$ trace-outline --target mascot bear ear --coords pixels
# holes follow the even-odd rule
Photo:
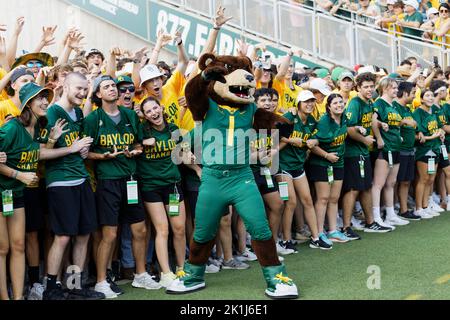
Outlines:
[[[204,70],[212,63],[216,61],[216,56],[213,54],[207,53],[203,55],[200,58],[198,63],[200,70]]]

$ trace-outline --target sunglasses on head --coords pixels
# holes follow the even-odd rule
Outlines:
[[[130,93],[134,93],[135,92],[135,88],[134,86],[130,86],[128,87],[120,87],[119,90],[120,93],[126,93],[128,90]]]
[[[32,68],[34,67],[41,68],[43,67],[43,63],[39,62],[32,62],[30,61],[26,63],[27,68]]]

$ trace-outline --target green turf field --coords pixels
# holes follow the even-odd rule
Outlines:
[[[372,234],[359,232],[363,239],[344,244],[335,244],[331,251],[311,249],[304,244],[298,246],[299,253],[286,256],[285,262],[290,277],[294,279],[300,290],[300,299],[424,299],[450,299],[450,213],[446,212],[439,217],[411,223],[386,234]],[[187,295],[166,295],[163,290],[150,291],[132,288],[130,284],[123,285],[125,292],[119,299],[144,300],[156,300],[169,299],[174,300],[219,299],[238,300],[267,299],[264,295],[265,286],[259,266],[256,262],[251,262],[251,268],[247,270],[223,270],[218,273],[206,275],[206,289]],[[377,285],[373,279],[376,275],[367,273],[369,266],[378,266],[380,273],[380,289],[368,289],[367,284]]]

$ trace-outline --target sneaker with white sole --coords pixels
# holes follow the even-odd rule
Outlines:
[[[379,225],[375,220],[372,224],[366,224],[364,231],[364,232],[371,233],[386,233],[394,230],[390,227],[387,227]]]
[[[237,259],[233,258],[228,261],[224,261],[222,265],[222,269],[240,270],[244,270],[250,268],[250,265],[247,264]]]
[[[137,288],[142,288],[148,290],[156,290],[162,288],[162,285],[154,280],[147,272],[143,272],[145,273],[139,275],[135,274],[134,279],[132,283],[132,287]]]
[[[440,213],[436,211],[429,206],[428,208],[424,209],[427,213],[429,215],[433,217],[441,216],[440,215]]]
[[[420,217],[422,219],[430,219],[434,217],[430,215],[429,215],[427,211],[428,210],[426,210],[422,208],[420,209],[415,211],[414,213],[415,215]]]
[[[267,288],[264,293],[269,297],[273,299],[294,299],[298,298],[298,290],[296,286],[292,280],[287,275],[286,270],[283,264],[278,266],[274,266],[262,267],[263,274],[267,284]]]
[[[211,263],[210,263],[208,264],[207,264],[205,269],[205,273],[211,274],[212,273],[216,273],[220,272],[220,267],[217,266]]]
[[[95,291],[99,292],[104,294],[106,299],[110,299],[117,298],[118,296],[115,292],[111,290],[110,284],[105,280],[104,281],[97,283],[96,284],[94,288]]]
[[[445,211],[439,204],[432,200],[429,200],[428,205],[428,209],[429,207],[432,211],[440,213],[440,212],[444,212]]]
[[[45,287],[40,283],[34,283],[29,292],[27,298],[27,300],[43,300],[43,294],[45,290]]]
[[[237,259],[244,262],[247,261],[255,261],[257,260],[257,256],[252,252],[251,252],[249,248],[245,248],[244,252],[237,255],[234,257]]]
[[[204,275],[206,266],[193,265],[188,262],[186,262],[184,266],[184,270],[178,273],[177,279],[174,280],[166,290],[166,294],[184,294],[200,290],[205,288],[206,286],[204,279]]]
[[[400,226],[408,225],[410,222],[406,220],[402,219],[399,217],[395,215],[396,216],[392,216],[386,217],[385,222],[391,225],[395,225]]]
[[[364,226],[362,222],[354,217],[352,216],[351,220],[351,224],[352,228],[358,231],[362,231],[364,230]]]
[[[282,245],[282,241],[278,241],[276,244],[277,253],[281,255],[286,255],[293,254],[295,251],[292,249],[288,248],[284,245]]]
[[[392,231],[396,229],[396,227],[391,224],[387,223],[381,219],[374,219],[374,221],[378,224],[383,227],[390,228],[392,229]]]
[[[176,276],[173,272],[170,272],[166,273],[161,273],[159,284],[163,287],[167,288],[176,278]]]

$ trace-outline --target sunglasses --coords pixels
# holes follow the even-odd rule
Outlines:
[[[441,10],[438,12],[443,13],[448,13],[448,10]]]
[[[27,62],[26,67],[29,68],[38,67],[36,68],[41,68],[43,67],[43,63],[39,62]]]
[[[135,88],[134,86],[129,86],[131,87],[121,87],[119,88],[119,92],[123,94],[127,92],[128,90],[130,93],[134,93],[136,89]]]

